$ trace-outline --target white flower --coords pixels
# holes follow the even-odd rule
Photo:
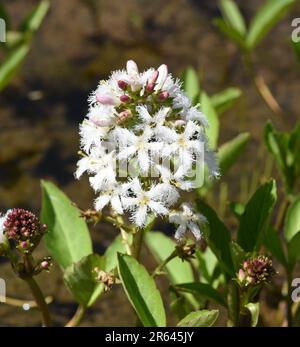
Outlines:
[[[4,223],[7,217],[7,216],[11,211],[12,210],[8,210],[5,215],[0,216],[0,245],[5,242],[6,238],[4,234],[5,229],[4,227]]]
[[[3,224],[5,220],[5,217],[0,217],[0,244],[4,242],[5,238],[4,233],[4,228]]]
[[[192,106],[194,107],[191,107],[184,113],[183,114],[186,120],[199,121],[206,129],[209,125],[207,119],[203,113],[198,110],[197,106]]]
[[[163,142],[152,142],[150,141],[153,136],[153,132],[150,128],[146,128],[144,132],[139,136],[137,136],[132,132],[127,129],[118,127],[112,132],[112,136],[117,140],[120,145],[118,159],[123,160],[127,160],[131,158],[136,155],[138,164],[142,174],[147,173],[149,169],[151,162],[151,154],[153,155],[161,150],[163,146]]]
[[[168,215],[180,196],[180,192],[197,187],[195,181],[190,179],[190,174],[194,172],[198,173],[198,164],[206,162],[210,176],[219,176],[214,153],[209,148],[207,139],[205,135],[205,129],[208,125],[205,117],[182,90],[181,81],[173,78],[165,64],[160,65],[157,69],[150,68],[140,73],[137,64],[129,59],[125,69],[112,72],[108,80],[100,82],[96,89],[89,98],[89,110],[86,118],[80,127],[81,146],[83,157],[78,161],[75,175],[78,179],[85,171],[90,177],[89,181],[92,187],[99,195],[95,200],[96,209],[101,210],[109,204],[118,215],[127,212],[132,221],[138,226],[145,225],[148,214]],[[189,224],[190,228],[195,225]]]
[[[140,181],[135,177],[131,182],[130,187],[130,191],[134,197],[126,196],[128,197],[122,197],[122,201],[124,208],[131,211],[132,215],[131,219],[137,226],[141,227],[145,225],[148,213],[151,212],[157,215],[164,215],[168,214],[168,209],[165,205],[162,199],[166,194],[166,187],[160,184],[152,186],[148,191],[143,190]]]
[[[122,191],[122,187],[116,184],[111,186],[106,190],[101,191],[100,195],[95,201],[95,206],[96,210],[100,211],[106,206],[110,203],[112,208],[115,212],[119,214],[123,214],[124,213],[121,201]]]
[[[170,134],[169,141],[171,144],[165,147],[163,151],[163,156],[167,158],[174,154],[178,154],[178,159],[182,168],[185,173],[191,168],[197,157],[201,155],[203,151],[200,140],[201,130],[199,125],[192,121],[188,121],[184,129],[183,133],[179,133],[174,130]]]
[[[181,167],[178,168],[174,174],[169,168],[168,168],[162,165],[157,165],[156,167],[161,176],[162,180],[164,183],[173,184],[178,188],[185,191],[189,191],[194,188],[194,183],[188,180],[185,180],[186,173],[184,169]]]
[[[175,234],[175,238],[179,240],[183,239],[185,234],[188,230],[191,231],[197,240],[201,239],[201,232],[198,224],[207,222],[205,217],[198,213],[195,213],[191,205],[187,203],[184,203],[181,205],[182,211],[171,212],[169,216],[169,221],[174,224],[178,225],[178,227]]]
[[[95,174],[95,176],[90,178],[90,182],[92,186],[95,191],[99,191],[104,188],[112,184],[116,183],[116,166],[115,151],[108,152],[104,147],[96,147],[91,150],[90,156],[86,156],[79,160],[77,164],[78,167],[74,177],[79,178],[86,171],[91,174]]]

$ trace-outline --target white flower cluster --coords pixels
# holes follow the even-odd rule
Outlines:
[[[0,245],[5,242],[6,238],[4,234],[4,223],[8,214],[11,210],[8,210],[5,215],[1,215],[0,213]]]
[[[76,175],[77,179],[85,172],[91,174],[90,183],[92,187],[99,195],[95,202],[96,209],[101,211],[104,207],[110,204],[113,210],[119,214],[129,212],[131,221],[140,228],[147,223],[147,218],[150,214],[166,216],[170,215],[170,210],[179,199],[181,191],[187,191],[194,188],[194,182],[190,179],[191,173],[200,157],[204,158],[211,176],[218,176],[218,170],[215,160],[214,153],[209,150],[204,128],[208,126],[206,118],[191,102],[182,90],[179,80],[174,80],[168,72],[166,65],[162,65],[156,70],[151,68],[141,73],[134,61],[128,61],[126,70],[117,71],[113,72],[107,81],[101,81],[98,87],[89,98],[90,105],[88,115],[81,125],[80,129],[82,153],[83,157],[79,160]],[[123,163],[134,159],[135,175],[123,175],[117,174],[116,163]],[[196,235],[195,222],[184,224]],[[180,223],[180,229],[176,234],[182,237],[184,223]],[[112,149],[108,151],[108,144],[113,144]],[[172,218],[176,223],[180,220]]]

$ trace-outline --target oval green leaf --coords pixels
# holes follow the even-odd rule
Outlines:
[[[72,203],[67,196],[52,183],[46,181],[42,181],[42,202],[41,221],[48,226],[48,231],[44,239],[49,252],[61,267],[65,268],[77,262],[86,256],[92,253],[92,243],[86,223],[80,216],[80,212]]]
[[[66,286],[76,301],[84,307],[90,307],[96,300],[101,294],[103,290],[103,285],[95,281],[96,274],[93,272],[96,267],[100,269],[105,271],[105,258],[95,254],[91,254],[88,256],[83,258],[78,262],[73,264],[64,270],[64,282]]]
[[[213,326],[217,319],[219,315],[219,311],[217,310],[203,310],[199,311],[196,311],[189,314],[184,318],[177,324],[177,327],[209,327]]]
[[[153,279],[142,265],[138,263],[138,261],[132,257],[124,254],[118,253],[118,270],[122,283],[123,287],[128,298],[144,326],[149,327],[162,327],[166,326],[166,317],[162,299],[160,294]]]

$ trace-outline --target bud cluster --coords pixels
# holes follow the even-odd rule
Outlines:
[[[265,282],[269,281],[276,273],[275,268],[274,270],[272,262],[267,256],[259,256],[255,258],[250,258],[244,261],[242,266],[239,271],[238,275],[238,279],[241,284],[246,286],[251,285],[256,285]]]
[[[25,251],[29,251],[46,231],[47,229],[46,225],[41,224],[38,218],[31,212],[24,209],[19,208],[15,208],[8,211],[5,216],[1,218],[1,230],[3,231],[3,235],[9,240],[13,240],[18,244],[18,248]]]

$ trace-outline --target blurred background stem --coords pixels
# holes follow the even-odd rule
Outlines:
[[[276,100],[267,84],[266,83],[263,77],[256,72],[252,57],[250,53],[246,53],[243,57],[243,60],[245,68],[253,83],[258,93],[261,97],[264,102],[271,112],[276,115],[283,116],[284,112],[279,104]]]

